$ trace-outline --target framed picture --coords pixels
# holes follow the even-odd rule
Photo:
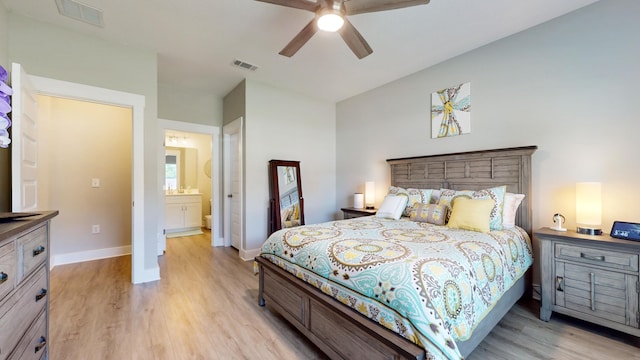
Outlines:
[[[432,138],[439,138],[455,136],[470,133],[471,129],[470,116],[471,105],[470,96],[470,83],[468,82],[450,88],[446,88],[432,93],[431,98],[432,105],[431,110],[431,130]]]

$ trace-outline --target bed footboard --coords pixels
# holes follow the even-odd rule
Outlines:
[[[278,312],[332,359],[368,360],[379,359],[425,359],[424,349],[384,328],[334,299],[322,293],[312,286],[301,281],[282,269],[263,258],[257,256],[256,260],[259,265],[259,306],[267,305],[272,309]]]

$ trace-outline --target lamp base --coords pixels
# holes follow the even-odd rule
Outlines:
[[[588,228],[582,227],[577,227],[577,231],[579,234],[594,235],[602,235],[602,233],[603,233],[601,229]]]

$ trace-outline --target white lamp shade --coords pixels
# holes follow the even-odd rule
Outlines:
[[[597,182],[582,182],[576,184],[576,222],[578,227],[582,227],[596,229],[600,229],[602,220],[602,208],[601,183]]]
[[[368,207],[373,207],[375,203],[375,183],[372,181],[367,181],[365,184],[365,205]]]
[[[360,193],[355,193],[354,196],[354,208],[364,208],[364,194]]]

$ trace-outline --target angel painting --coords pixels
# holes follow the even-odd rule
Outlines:
[[[431,112],[432,120],[432,138],[438,138],[454,136],[470,133],[470,83],[464,83],[457,86],[445,89],[432,93],[432,108]]]

